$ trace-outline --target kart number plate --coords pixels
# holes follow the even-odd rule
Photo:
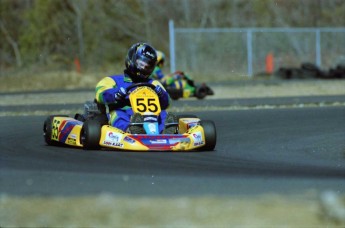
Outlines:
[[[151,88],[147,87],[139,87],[133,91],[130,95],[130,100],[134,114],[138,112],[141,113],[149,112],[153,113],[157,115],[161,112],[161,110],[158,97],[154,91]]]

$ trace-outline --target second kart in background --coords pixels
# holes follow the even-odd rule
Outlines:
[[[173,73],[166,76],[165,76],[161,82],[172,99],[175,100],[182,98],[196,97],[198,99],[202,99],[206,97],[208,95],[213,95],[214,93],[212,89],[204,83],[198,84],[194,83],[194,79],[193,81],[188,75],[181,71],[177,71]]]
[[[162,69],[164,66],[165,60],[165,56],[163,52],[157,50],[157,63],[155,68],[151,76],[152,79],[159,80],[165,88],[168,93],[173,100],[177,100],[181,98],[186,98],[195,97],[198,99],[202,99],[209,95],[213,95],[214,93],[212,89],[204,83],[199,84],[195,83],[193,79],[183,71],[177,71],[171,74],[164,75]]]

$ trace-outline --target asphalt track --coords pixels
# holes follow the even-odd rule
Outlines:
[[[11,195],[69,196],[76,195],[89,195],[101,193],[112,193],[118,195],[148,196],[207,195],[213,196],[228,195],[251,195],[267,193],[293,194],[311,190],[321,191],[330,189],[341,193],[345,193],[345,106],[325,106],[319,107],[212,111],[195,112],[200,118],[214,120],[217,128],[218,137],[215,151],[207,152],[133,152],[103,151],[86,151],[75,148],[46,146],[43,139],[42,129],[45,116],[8,116],[0,117],[0,193]],[[222,101],[229,105],[232,101],[205,100],[204,103],[221,106]],[[48,110],[54,106],[31,106],[24,108],[36,110],[40,108]],[[20,109],[20,107],[11,106],[3,109]],[[282,103],[274,99],[270,102]]]

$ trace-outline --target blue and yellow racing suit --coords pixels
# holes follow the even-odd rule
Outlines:
[[[175,89],[182,90],[183,97],[186,98],[193,96],[195,92],[195,87],[194,82],[188,75],[181,71],[177,71],[172,74],[164,75],[161,68],[158,66],[156,66],[153,72],[150,77],[151,78],[157,80],[158,80],[166,87],[174,88]]]
[[[157,80],[161,82],[162,82],[163,77],[164,79],[164,74],[161,68],[157,65],[156,65],[150,77],[152,79]]]
[[[115,95],[119,90],[122,86],[125,89],[134,83],[130,77],[126,73],[123,75],[119,75],[109,76],[102,79],[96,86],[96,95],[95,99],[99,104],[108,106],[109,112],[108,114],[109,124],[124,131],[126,131],[129,125],[131,116],[134,115],[127,95],[125,100],[121,102],[115,101]],[[163,87],[160,82],[156,80],[148,79],[147,82],[157,86],[157,85],[161,86],[164,92],[159,98],[160,103],[162,111],[159,119],[159,123],[160,133],[164,128],[164,123],[167,115],[166,110],[169,106],[170,102],[170,98],[168,94]]]

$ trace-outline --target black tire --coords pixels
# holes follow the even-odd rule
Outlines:
[[[207,91],[207,95],[214,95],[214,92],[210,87],[206,86]]]
[[[320,71],[319,67],[316,65],[312,63],[302,63],[301,66],[302,69],[305,70],[316,72]]]
[[[216,128],[214,122],[209,120],[202,120],[200,123],[204,130],[205,136],[205,146],[202,147],[201,150],[213,151],[216,145],[217,137]]]
[[[108,124],[108,118],[106,114],[98,114],[91,118],[92,119],[99,122],[101,125],[102,126]]]
[[[90,119],[84,122],[81,132],[81,144],[83,144],[83,149],[88,150],[100,149],[99,140],[100,142],[101,134],[101,128],[103,125],[102,121],[96,118],[97,119]]]
[[[178,100],[178,99],[183,97],[183,91],[182,89],[178,89],[167,87],[166,90],[167,91],[169,95],[172,100]]]
[[[198,99],[204,99],[207,95],[208,91],[207,88],[206,88],[203,86],[199,87],[197,87],[195,93],[195,97]]]
[[[61,143],[51,139],[52,135],[52,125],[54,117],[69,117],[66,115],[50,115],[52,116],[48,116],[44,122],[43,129],[43,133],[44,139],[47,145],[52,145],[54,146],[61,145]]]

